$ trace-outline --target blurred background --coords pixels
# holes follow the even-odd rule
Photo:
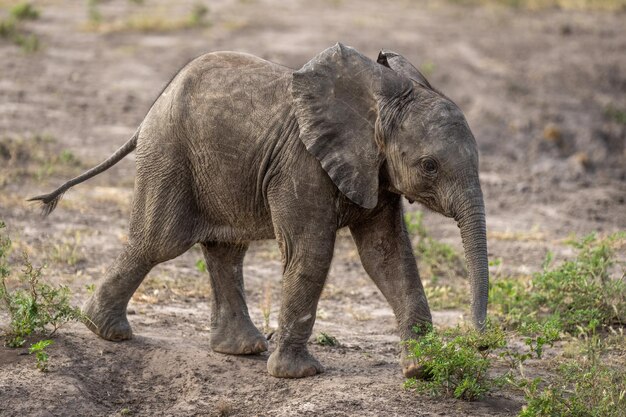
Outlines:
[[[98,161],[130,137],[162,87],[183,64],[202,53],[219,50],[245,51],[296,69],[337,40],[354,47],[374,59],[383,47],[403,54],[464,111],[478,141],[482,155],[483,180],[498,197],[486,203],[492,210],[512,208],[535,203],[547,206],[565,203],[559,210],[574,228],[580,217],[578,201],[589,198],[603,205],[621,204],[621,218],[606,220],[625,226],[624,188],[612,194],[626,178],[626,0],[472,0],[438,1],[401,0],[388,2],[339,0],[307,1],[238,0],[202,1],[121,0],[49,1],[25,2],[0,0],[0,133],[4,138],[0,150],[2,165],[25,163],[8,157],[7,137],[55,138],[54,154],[79,161]],[[128,159],[114,175],[132,178],[132,163]],[[10,187],[9,174],[3,172],[0,183]],[[592,215],[604,216],[601,209]],[[608,186],[606,193],[597,189]]]

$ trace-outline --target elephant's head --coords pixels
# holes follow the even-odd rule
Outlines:
[[[292,89],[301,138],[306,147],[319,161],[339,190],[355,203],[370,210],[377,205],[379,187],[404,195],[410,201],[418,201],[431,209],[456,220],[461,232],[472,290],[472,314],[475,327],[482,330],[485,326],[488,292],[488,267],[484,203],[478,175],[478,155],[476,142],[460,109],[449,99],[433,88],[419,71],[400,55],[382,51],[376,63],[349,47],[338,44],[321,53],[293,75]]]

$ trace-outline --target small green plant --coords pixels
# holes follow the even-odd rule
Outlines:
[[[79,162],[78,158],[74,155],[72,151],[68,150],[64,150],[60,153],[59,157],[59,161],[65,164],[70,165],[74,165],[79,164]]]
[[[14,19],[19,21],[24,20],[34,20],[39,19],[40,13],[32,4],[27,2],[22,2],[24,3],[19,3],[13,6],[10,10],[10,14]]]
[[[435,71],[436,67],[436,65],[431,61],[425,61],[420,67],[420,71],[422,72],[424,76],[428,77],[432,76]]]
[[[193,28],[198,28],[209,27],[211,24],[209,17],[209,8],[202,2],[198,2],[194,3],[189,13],[185,16],[177,18],[159,13],[135,13],[122,19],[115,19],[105,22],[99,8],[100,0],[87,0],[87,12],[89,20],[85,26],[87,30],[92,30],[103,32],[135,31],[144,32],[162,32]],[[144,0],[128,0],[139,7],[144,4]]]
[[[624,244],[625,233],[618,233],[602,239],[592,234],[578,241],[569,242],[579,251],[574,259],[567,260],[557,267],[552,267],[552,254],[548,254],[544,263],[544,270],[526,281],[510,278],[497,279],[492,282],[490,293],[490,302],[493,308],[503,315],[507,325],[516,328],[536,322],[558,321],[566,332],[574,335],[580,326],[585,327],[592,323],[602,328],[626,323],[626,270],[614,272],[614,267],[618,267],[614,255],[615,248]]]
[[[0,302],[8,312],[10,317],[9,329],[3,333],[6,345],[10,347],[19,347],[23,345],[28,337],[36,333],[51,336],[65,323],[71,321],[82,321],[84,317],[79,308],[70,306],[70,291],[68,287],[64,286],[55,287],[41,281],[42,268],[35,268],[24,254],[22,262],[23,268],[21,275],[13,280],[19,286],[11,291],[7,283],[10,278],[11,272],[8,260],[8,254],[11,247],[11,242],[9,238],[0,233]],[[0,232],[6,226],[0,221]]]
[[[199,259],[196,263],[196,267],[198,271],[202,273],[206,273],[207,271],[207,266],[205,260],[201,259]]]
[[[532,380],[525,378],[516,381],[515,385],[523,390],[527,404],[521,410],[520,416],[525,417],[551,416],[558,417],[583,417],[592,416],[621,417],[626,409],[626,369],[621,365],[610,366],[600,358],[606,345],[595,331],[595,326],[591,325],[586,329],[581,328],[580,348],[576,359],[563,362],[558,366],[556,378],[551,382],[545,384],[539,377]]]
[[[77,264],[85,259],[82,252],[81,243],[82,238],[80,232],[76,232],[71,236],[63,239],[62,243],[55,243],[50,246],[50,259],[56,263],[62,265],[67,265],[71,267],[76,266]]]
[[[609,105],[605,110],[605,114],[607,118],[612,120],[620,124],[625,125],[626,125],[626,110],[622,109],[620,109],[611,105]]]
[[[324,346],[332,346],[330,347],[338,346],[339,344],[338,340],[334,337],[326,333],[322,332],[317,336],[316,340],[319,345]]]
[[[34,353],[36,356],[37,368],[43,372],[47,372],[48,366],[49,354],[44,350],[54,342],[48,339],[44,339],[46,340],[41,340],[36,343],[32,344],[29,349],[29,353],[32,354]]]
[[[57,155],[45,156],[41,162],[41,165],[35,175],[38,180],[40,180],[53,175],[66,168],[73,168],[82,167],[81,162],[70,150],[64,150]]]
[[[88,294],[92,294],[94,293],[96,288],[95,284],[91,283],[92,284],[87,284],[85,285],[85,289],[86,289]]]
[[[29,53],[35,52],[40,48],[39,42],[39,38],[34,34],[16,34],[13,39],[15,44],[21,47],[24,52]]]
[[[99,9],[99,0],[87,0],[87,12],[89,21],[94,24],[98,24],[102,22],[102,15]]]
[[[9,38],[13,36],[16,31],[16,23],[14,19],[8,19],[4,20],[0,20],[0,38]]]
[[[271,313],[272,299],[271,282],[266,280],[264,287],[262,299],[261,304],[261,309],[263,316],[263,331],[265,334],[269,334],[273,331],[270,327],[270,319]]]
[[[38,19],[40,14],[38,10],[33,7],[30,3],[19,3],[11,8],[9,17],[0,22],[0,38],[6,39],[21,47],[24,52],[28,53],[37,51],[40,47],[37,35],[25,33],[21,28],[20,22],[27,20],[34,20]]]
[[[189,22],[190,26],[194,27],[199,26],[204,26],[208,25],[207,17],[209,12],[208,8],[205,4],[201,3],[195,3],[189,16]]]
[[[493,350],[506,346],[506,341],[504,333],[500,328],[490,327],[483,333],[473,330],[464,331],[460,327],[438,331],[431,326],[425,326],[414,330],[421,335],[417,340],[412,340],[408,342],[409,351],[414,358],[425,367],[425,373],[429,378],[425,380],[410,378],[405,383],[405,388],[436,396],[443,395],[470,401],[478,399],[501,381],[490,379],[488,374],[493,358]]]

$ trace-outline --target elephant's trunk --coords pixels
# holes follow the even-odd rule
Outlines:
[[[461,234],[469,276],[471,291],[471,306],[472,320],[475,328],[482,331],[485,327],[486,321],[489,285],[489,278],[487,248],[485,214],[484,203],[480,186],[476,186],[465,191],[465,197],[460,199],[461,203],[458,208],[456,218]]]

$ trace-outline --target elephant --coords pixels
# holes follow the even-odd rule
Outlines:
[[[478,145],[460,108],[437,89],[403,56],[383,49],[375,62],[349,46],[338,43],[323,51],[297,71],[245,53],[217,52],[204,54],[182,67],[157,98],[131,139],[105,161],[64,184],[52,193],[31,198],[43,204],[44,216],[53,211],[62,195],[72,187],[108,169],[131,152],[136,150],[136,175],[127,242],[83,308],[89,329],[106,340],[121,341],[133,337],[126,314],[127,304],[147,273],[156,265],[179,256],[196,244],[201,246],[210,278],[212,292],[210,348],[225,354],[256,354],[268,350],[268,342],[251,321],[245,299],[242,263],[250,241],[276,238],[281,253],[283,270],[279,325],[272,342],[275,346],[266,363],[269,375],[294,379],[324,372],[323,366],[306,348],[315,322],[317,305],[329,270],[338,229],[348,226],[365,270],[391,306],[403,341],[421,336],[413,329],[433,322],[403,217],[402,197],[456,220],[463,242],[471,288],[472,325],[482,330],[485,325],[489,282],[484,202],[479,179]],[[400,361],[405,377],[420,376],[424,370],[403,344]]]

